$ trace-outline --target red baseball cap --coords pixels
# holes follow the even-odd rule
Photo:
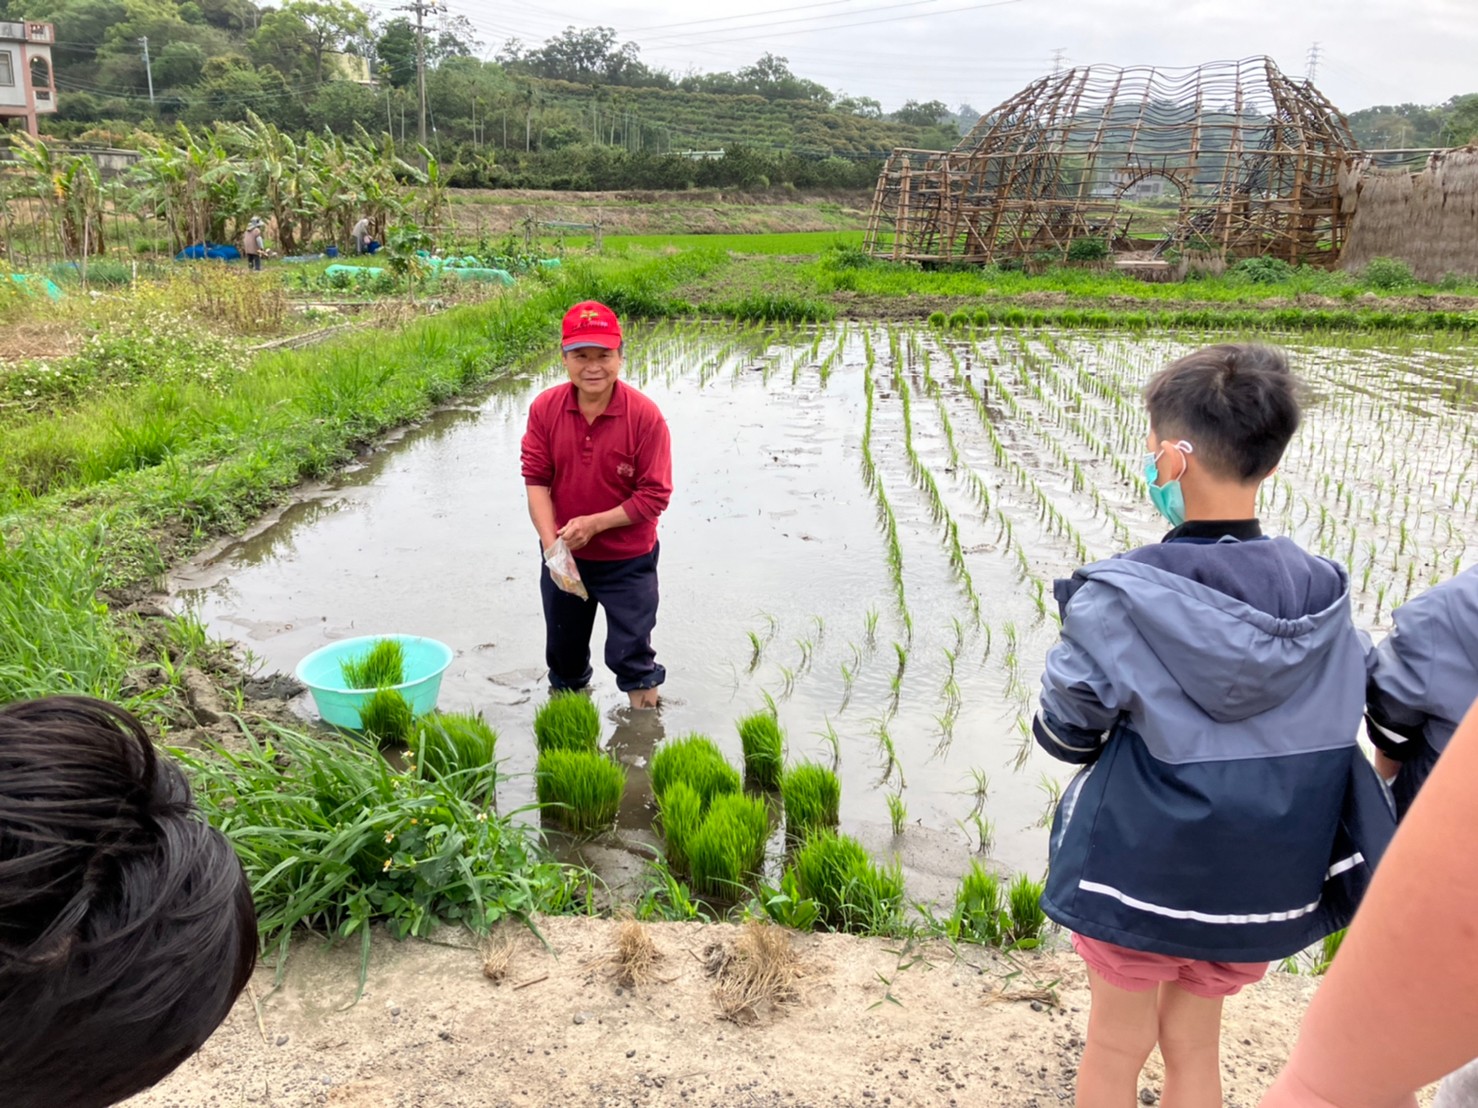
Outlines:
[[[598,347],[617,350],[622,344],[622,334],[620,324],[614,312],[607,306],[595,301],[586,301],[574,305],[565,315],[562,328],[562,350],[567,351],[584,347]]]

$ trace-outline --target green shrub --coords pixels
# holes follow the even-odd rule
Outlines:
[[[1249,283],[1256,284],[1276,284],[1290,280],[1295,274],[1294,268],[1280,259],[1269,257],[1252,257],[1240,261],[1229,268],[1228,273]]]
[[[399,691],[383,687],[371,695],[360,708],[360,729],[367,735],[372,735],[383,743],[403,744],[410,738],[414,728],[414,714],[409,704]]]
[[[826,322],[834,318],[835,312],[830,304],[787,293],[753,293],[736,299],[701,305],[703,310],[745,322]]]
[[[726,761],[714,742],[705,736],[689,735],[664,743],[654,754],[648,768],[653,791],[660,801],[673,783],[680,781],[686,784],[698,795],[703,809],[707,809],[716,796],[742,791],[742,782],[738,773]]]
[[[948,320],[946,313],[937,310],[930,313],[927,318],[928,325],[936,329],[943,329],[947,326]]]
[[[950,920],[950,933],[954,939],[990,944],[998,943],[1009,920],[1005,918],[1003,891],[998,877],[983,868],[979,862],[972,862],[970,870],[963,878],[957,891],[954,910]]]
[[[757,787],[770,791],[778,789],[784,756],[784,738],[776,717],[768,711],[760,711],[736,721],[743,751],[746,775]]]
[[[972,316],[972,321],[976,327],[985,327],[990,325],[992,321],[992,313],[984,307],[975,309]]]
[[[807,762],[788,769],[781,776],[780,789],[785,811],[787,834],[798,842],[814,831],[837,827],[839,820],[840,782],[836,774],[824,766]]]
[[[358,933],[362,941],[361,984],[367,964],[373,922],[384,922],[393,936],[426,935],[440,923],[463,924],[482,934],[500,918],[567,909],[571,889],[561,865],[541,860],[525,832],[440,781],[397,772],[370,742],[350,736],[334,741],[270,726],[264,740],[247,730],[244,750],[172,751],[188,770],[196,799],[207,819],[230,839],[250,881],[263,943],[285,955],[298,928],[345,937]]]
[[[1045,883],[1033,880],[1025,874],[1019,874],[1010,884],[1007,894],[1009,922],[1002,937],[1006,943],[1027,949],[1037,945],[1047,924],[1047,918],[1040,904]]]
[[[903,889],[901,870],[897,864],[887,868],[875,867],[863,846],[854,839],[823,829],[811,835],[795,854],[793,863],[799,894],[816,902],[821,922],[832,929],[860,933],[881,933],[890,930],[896,923],[902,907]]]
[[[1069,261],[1085,262],[1100,261],[1107,259],[1111,253],[1109,245],[1105,239],[1096,237],[1081,237],[1070,241],[1066,255]]]
[[[498,735],[479,714],[435,712],[421,718],[412,747],[415,762],[422,774],[459,779],[467,796],[486,796],[491,794],[496,775],[494,761]]]
[[[948,318],[948,326],[952,329],[963,330],[969,327],[973,320],[973,314],[969,309],[960,308],[951,313]]]
[[[739,793],[730,793],[715,797],[701,823],[685,843],[694,889],[703,895],[736,899],[743,891],[750,875],[761,870],[769,831],[768,813],[764,800]]]
[[[678,780],[670,783],[659,799],[659,810],[668,866],[677,871],[686,873],[689,869],[688,846],[692,836],[701,824],[703,813],[703,800],[686,781]]]
[[[540,752],[536,765],[536,797],[543,810],[570,831],[581,834],[592,833],[608,827],[615,819],[625,787],[626,773],[623,767],[601,753],[587,750],[552,748]]]
[[[553,750],[596,752],[602,730],[599,710],[590,698],[582,692],[557,692],[535,713],[534,724],[537,750],[541,753]]]
[[[404,683],[404,653],[402,643],[392,639],[383,639],[375,642],[364,653],[342,659],[340,665],[341,675],[345,688],[352,690],[366,690],[392,687]]]
[[[861,247],[838,243],[827,247],[821,256],[820,262],[823,267],[835,270],[851,270],[869,268],[875,264],[875,260]]]
[[[1361,279],[1367,286],[1384,291],[1388,291],[1408,287],[1415,284],[1415,278],[1408,264],[1401,260],[1383,257],[1371,258],[1361,273]]]

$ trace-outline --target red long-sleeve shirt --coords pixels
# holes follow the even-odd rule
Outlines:
[[[669,502],[671,491],[671,457],[669,429],[655,402],[618,380],[606,410],[590,424],[580,412],[575,386],[566,382],[544,391],[533,400],[521,446],[521,467],[525,485],[549,487],[558,528],[574,517],[601,513],[621,505],[633,524],[600,532],[576,555],[584,560],[611,561],[643,556],[656,546],[656,521]]]

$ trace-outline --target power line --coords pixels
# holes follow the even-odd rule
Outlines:
[[[825,31],[835,31],[912,20],[921,20],[1022,3],[1027,0],[986,0],[988,1],[954,8],[872,19],[838,23],[824,23],[818,26],[799,28],[786,33],[793,35],[802,35]],[[715,34],[722,37],[708,39],[695,45],[725,44],[771,38],[775,27],[798,23],[814,22],[828,17],[811,16],[790,20],[776,21],[766,24],[763,34],[733,38],[726,29],[697,34]],[[909,0],[905,3],[889,5],[871,10],[878,11],[907,7],[911,8],[926,4],[938,2],[938,0]],[[674,38],[686,38],[690,36],[678,35],[674,36],[659,36],[654,41],[660,44]],[[672,42],[672,46],[686,46],[694,43]]]

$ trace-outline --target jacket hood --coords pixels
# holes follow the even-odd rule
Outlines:
[[[1217,723],[1238,722],[1283,704],[1315,676],[1328,655],[1351,630],[1348,575],[1336,563],[1311,556],[1284,539],[1254,543],[1232,543],[1175,549],[1176,543],[1157,550],[1154,564],[1121,556],[1082,568],[1077,575],[1114,590],[1145,649],[1151,650],[1188,698]],[[1247,562],[1239,568],[1276,587],[1271,579],[1300,580],[1298,591],[1286,590],[1281,607],[1298,615],[1274,614],[1166,566],[1179,559]]]

